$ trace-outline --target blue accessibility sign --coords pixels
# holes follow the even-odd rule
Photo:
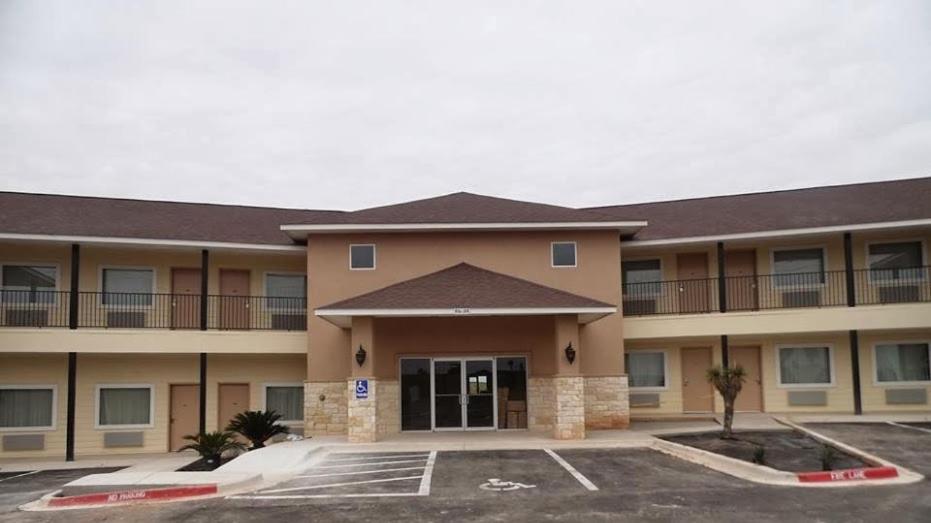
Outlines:
[[[368,379],[356,379],[355,382],[355,395],[356,399],[368,399]]]

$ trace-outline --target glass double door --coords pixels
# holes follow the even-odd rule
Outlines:
[[[495,398],[495,367],[493,358],[439,358],[433,360],[433,396],[434,430],[472,430],[494,429],[496,425]]]

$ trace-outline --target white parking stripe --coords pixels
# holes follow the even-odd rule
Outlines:
[[[581,484],[587,489],[591,491],[596,491],[600,489],[595,485],[587,478],[579,472],[570,464],[557,454],[548,448],[543,450],[548,454],[574,477]]]
[[[437,451],[431,451],[425,467],[418,493],[423,496],[430,496],[430,491],[432,479],[432,474],[437,454]]]
[[[353,463],[337,465],[329,465],[317,466],[313,468],[320,469],[342,468],[351,467],[356,467],[373,466],[389,464],[414,463],[423,462],[429,458],[424,458],[422,459],[388,461],[372,463],[368,462],[360,463]]]
[[[24,473],[9,477],[8,478],[0,479],[0,482],[2,482],[34,474],[35,474],[40,471],[30,471]]]
[[[306,495],[242,495],[230,496],[226,499],[260,499],[277,500],[300,499],[348,498],[364,498],[387,497],[419,497],[420,493],[362,493],[358,494],[328,494]]]
[[[411,458],[421,458],[425,459],[429,457],[429,454],[419,454],[397,455],[383,455],[379,456],[357,457],[350,458],[330,459],[334,456],[339,456],[338,454],[336,455],[331,455],[325,460],[328,462],[343,462],[354,461],[371,460],[388,459]],[[348,456],[352,456],[352,454],[343,454]]]
[[[349,486],[367,484],[391,482],[418,479],[422,479],[424,476],[407,476],[409,477],[390,478],[351,482],[336,483],[298,487],[294,487],[261,491],[260,494],[270,494],[274,493],[316,489]]]
[[[904,428],[927,433],[931,433],[931,429],[926,429],[921,427],[917,427],[904,424],[891,421],[889,421],[886,423],[897,427]]]
[[[412,470],[423,470],[425,467],[418,466],[416,467],[408,467],[372,470],[354,471],[307,475],[298,475],[297,478],[304,478],[327,477],[334,476],[357,475],[378,473],[385,472],[407,471]]]

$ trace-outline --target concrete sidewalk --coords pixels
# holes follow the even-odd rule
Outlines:
[[[0,472],[29,472],[34,471],[124,467],[131,468],[135,471],[141,472],[158,470],[173,471],[199,459],[198,455],[191,450],[179,453],[160,453],[89,456],[78,456],[75,461],[66,461],[62,459],[48,458],[19,458],[0,460]]]

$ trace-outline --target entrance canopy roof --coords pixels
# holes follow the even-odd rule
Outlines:
[[[587,323],[616,312],[618,307],[607,303],[463,263],[445,269],[315,309],[315,314],[340,327],[349,327],[353,316],[400,317],[541,315],[577,314],[580,323]]]

